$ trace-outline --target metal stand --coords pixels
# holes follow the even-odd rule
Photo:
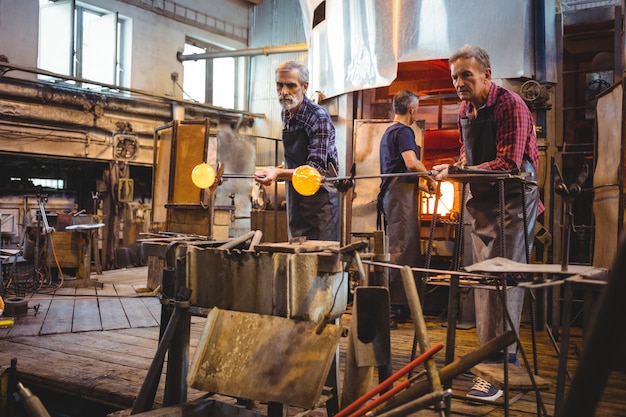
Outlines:
[[[530,262],[530,245],[528,233],[528,223],[525,198],[524,197],[524,178],[520,176],[515,176],[508,173],[482,172],[470,172],[450,175],[449,179],[463,183],[462,199],[453,260],[452,269],[456,271],[460,270],[463,253],[465,210],[469,183],[475,183],[496,182],[498,187],[498,203],[500,236],[498,240],[500,245],[500,256],[504,258],[507,252],[505,234],[505,181],[519,181],[521,190],[522,200],[523,224],[526,249],[526,261]],[[456,332],[456,327],[458,320],[458,305],[460,284],[458,275],[451,274],[448,298],[448,311],[445,364],[449,364],[454,361],[455,356]],[[506,307],[506,275],[501,281],[502,288],[496,289],[502,293],[503,311],[504,332],[509,328],[514,328]],[[505,416],[509,416],[509,392],[507,383],[508,379],[508,355],[505,347],[503,366],[505,384],[504,389],[504,406]],[[428,247],[431,251],[434,235],[434,223],[437,216],[433,216]],[[528,365],[517,335],[517,341],[527,367]],[[451,388],[451,380],[445,387]],[[533,343],[533,354],[536,350]],[[427,253],[427,261],[430,259]]]
[[[561,196],[563,201],[563,224],[561,250],[561,271],[568,271],[570,240],[573,216],[572,209],[573,202],[582,190],[582,185],[586,180],[588,176],[587,168],[580,172],[576,182],[575,182],[568,187],[565,183],[558,165],[555,165],[556,170],[555,183],[555,192]],[[557,385],[555,399],[555,415],[558,415],[564,399],[565,379],[567,372],[567,358],[570,332],[571,302],[573,298],[573,289],[571,283],[566,283],[564,288],[565,292],[565,301],[563,307],[561,345],[559,353],[559,361],[557,377]]]
[[[82,245],[81,253],[82,255],[82,269],[81,273],[82,285],[83,287],[94,286],[102,288],[103,284],[90,279],[91,273],[91,255],[95,232],[100,228],[104,226],[104,223],[96,223],[94,224],[78,224],[67,226],[66,230],[74,232],[79,234]],[[97,238],[96,240],[96,246],[97,244]]]
[[[177,247],[181,242],[172,242],[166,250],[166,265],[163,270],[162,303],[159,344],[157,350],[140,391],[131,410],[131,415],[147,411],[152,409],[163,367],[166,353],[168,353],[168,358],[163,406],[167,406],[187,402],[187,385],[186,381],[188,366],[188,357],[190,330],[190,315],[187,310],[190,306],[189,300],[192,292],[185,285],[184,269],[178,265]],[[178,294],[174,299],[173,294]]]

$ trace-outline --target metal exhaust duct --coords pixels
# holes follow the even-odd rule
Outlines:
[[[274,54],[285,53],[304,52],[308,51],[308,44],[290,44],[292,45],[274,46],[267,46],[260,48],[252,48],[239,50],[223,51],[219,51],[201,54],[191,54],[185,55],[180,52],[177,54],[177,58],[180,62],[194,60],[209,59],[229,57],[243,57]]]

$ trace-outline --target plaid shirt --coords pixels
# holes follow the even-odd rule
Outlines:
[[[492,83],[486,102],[477,112],[480,113],[489,107],[493,107],[493,117],[496,128],[496,155],[495,159],[480,164],[475,167],[481,169],[508,171],[520,168],[523,160],[528,159],[538,173],[539,156],[534,122],[531,112],[519,95],[504,88]],[[459,109],[459,117],[458,122],[460,132],[460,119],[465,118],[472,118],[473,105],[468,101],[463,101]],[[461,159],[465,157],[463,137],[461,137]],[[540,200],[538,215],[543,211],[543,206]]]
[[[309,139],[308,150],[307,165],[312,166],[324,175],[328,175],[328,163],[332,163],[336,170],[339,171],[337,151],[335,140],[335,129],[328,114],[325,109],[317,105],[304,95],[303,101],[293,118],[289,119],[289,113],[284,108],[281,112],[284,130],[293,131],[304,128]]]
[[[520,96],[504,88],[492,83],[486,102],[478,111],[480,113],[489,107],[493,107],[493,116],[496,127],[496,158],[476,166],[476,168],[482,169],[508,171],[520,168],[524,158],[528,159],[537,171],[539,158],[534,123],[531,112],[523,101]],[[461,118],[472,118],[473,105],[468,101],[463,101],[459,110],[459,131]],[[465,158],[465,150],[463,144],[463,140],[461,136],[461,157]]]

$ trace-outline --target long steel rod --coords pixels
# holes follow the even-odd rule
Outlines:
[[[339,177],[329,177],[323,179],[327,182],[332,182],[345,180],[358,179],[386,178],[391,177],[399,177],[422,176],[435,176],[440,172],[435,170],[431,170],[429,171],[412,172],[396,173],[379,174],[363,175],[347,176]]]
[[[453,276],[463,276],[473,278],[496,279],[501,279],[501,277],[473,272],[469,272],[450,270],[444,270],[428,268],[412,267],[410,269],[415,272],[422,272],[436,274],[443,274]],[[391,263],[374,261],[366,260],[362,260],[362,263],[369,265],[397,269],[401,269],[404,267],[401,265]]]
[[[331,177],[322,177],[323,182],[335,182],[344,180],[361,179],[383,178],[392,177],[424,176],[432,176],[437,175],[438,171],[432,170],[431,171],[398,173],[378,174],[355,176]],[[229,179],[243,179],[241,178],[252,179],[256,177],[253,175],[243,174],[223,174],[220,178]]]

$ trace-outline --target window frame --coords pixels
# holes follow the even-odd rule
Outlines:
[[[130,19],[121,15],[117,12],[100,8],[71,0],[50,1],[40,0],[40,11],[48,7],[53,8],[58,7],[62,13],[66,12],[60,8],[69,6],[68,27],[69,34],[64,32],[63,37],[69,37],[71,44],[67,46],[68,51],[60,45],[61,56],[66,57],[69,52],[69,69],[61,70],[58,69],[66,66],[54,62],[54,58],[47,62],[41,62],[51,57],[42,54],[41,50],[46,47],[46,41],[41,39],[47,36],[47,32],[42,29],[42,11],[40,15],[40,41],[38,57],[39,67],[71,77],[88,80],[83,76],[88,65],[85,50],[83,43],[85,36],[84,18],[87,13],[103,18],[112,16],[114,29],[110,33],[114,36],[113,43],[114,56],[109,62],[112,66],[110,79],[88,79],[97,83],[125,87],[130,87],[130,78],[125,76],[130,65],[127,61],[128,54],[126,50],[127,29],[130,25]],[[103,88],[87,82],[79,84],[85,88],[98,89]],[[49,79],[52,77],[39,75],[40,79]],[[56,26],[55,31],[60,30]]]
[[[205,59],[205,73],[204,80],[205,84],[204,99],[203,103],[228,108],[242,110],[244,105],[240,99],[243,89],[240,80],[240,73],[243,63],[236,57],[229,57],[233,60],[234,70],[234,76],[232,84],[232,92],[233,96],[232,103],[232,107],[215,104],[214,96],[215,90],[214,73],[215,75],[215,60],[220,58]],[[204,50],[204,53],[218,52],[229,50],[209,42],[203,41],[189,37],[185,38],[185,46],[188,45]],[[194,97],[181,86],[184,95],[195,101],[199,101],[197,97]],[[188,76],[185,71],[185,63],[195,61],[183,61],[183,85]]]

